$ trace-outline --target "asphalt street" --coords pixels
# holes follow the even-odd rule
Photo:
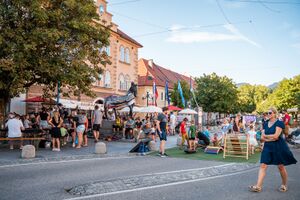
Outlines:
[[[206,161],[192,160],[173,158],[163,158],[152,156],[124,156],[115,158],[113,157],[86,160],[82,159],[65,161],[34,163],[28,163],[25,165],[10,165],[0,166],[0,199],[6,200],[15,199],[29,200],[40,199],[112,199],[152,199],[168,199],[172,200],[191,199],[244,199],[259,200],[263,199],[278,200],[300,200],[300,169],[299,164],[287,167],[289,175],[289,191],[285,193],[281,193],[276,190],[280,184],[280,176],[276,167],[274,166],[269,167],[262,193],[252,193],[248,192],[248,186],[256,181],[258,170],[257,165],[251,165]],[[300,149],[295,149],[294,154],[298,161],[300,160]],[[84,192],[80,195],[73,194],[69,191],[76,191],[75,188]]]

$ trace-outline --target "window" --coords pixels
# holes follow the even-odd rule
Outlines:
[[[122,45],[120,48],[120,60],[124,62],[125,62],[125,55],[124,48]]]
[[[111,79],[110,74],[110,72],[108,71],[105,72],[104,83],[104,87],[105,87],[109,88],[110,86]]]
[[[165,93],[161,92],[161,98],[162,102],[164,99],[164,94]]]
[[[125,50],[125,61],[126,63],[130,63],[130,51],[127,47]]]
[[[104,48],[105,51],[108,56],[110,56],[110,46],[108,46]]]
[[[122,90],[126,90],[125,79],[123,74],[120,74],[119,77],[119,89]]]
[[[99,8],[99,13],[102,14],[104,13],[104,9],[103,5],[100,5]]]
[[[125,85],[126,89],[127,91],[130,87],[131,86],[130,77],[131,76],[127,75],[125,77],[125,81],[126,87]]]
[[[97,83],[98,86],[103,86],[103,75],[102,74],[98,74],[98,78]]]

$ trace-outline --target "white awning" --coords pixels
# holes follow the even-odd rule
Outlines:
[[[102,104],[98,104],[87,102],[77,101],[75,100],[61,99],[58,101],[66,108],[75,109],[77,108],[83,110],[94,110],[95,105],[98,105],[101,111],[102,109],[103,111],[103,106]]]

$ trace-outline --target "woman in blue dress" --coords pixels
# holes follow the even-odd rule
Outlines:
[[[282,132],[284,128],[284,123],[278,120],[276,114],[277,116],[277,110],[274,108],[270,108],[268,113],[269,119],[265,124],[264,122],[263,129],[261,139],[264,143],[263,150],[261,154],[261,163],[258,176],[257,184],[249,187],[250,191],[255,192],[261,192],[262,188],[263,181],[265,177],[268,165],[277,165],[282,179],[282,183],[279,189],[282,193],[287,191],[287,185],[288,175],[285,166],[292,164],[296,164],[297,162],[282,136]]]

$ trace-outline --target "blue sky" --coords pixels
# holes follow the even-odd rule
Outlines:
[[[241,2],[242,0],[159,0],[108,0],[108,11],[113,14],[113,21],[118,24],[120,29],[124,31],[145,46],[139,52],[139,58],[153,59],[155,63],[172,70],[194,76],[199,76],[215,72],[219,75],[225,75],[237,83],[244,82],[255,84],[269,85],[285,78],[290,78],[300,73],[300,0],[255,0],[255,2]],[[277,2],[288,2],[283,4]]]

